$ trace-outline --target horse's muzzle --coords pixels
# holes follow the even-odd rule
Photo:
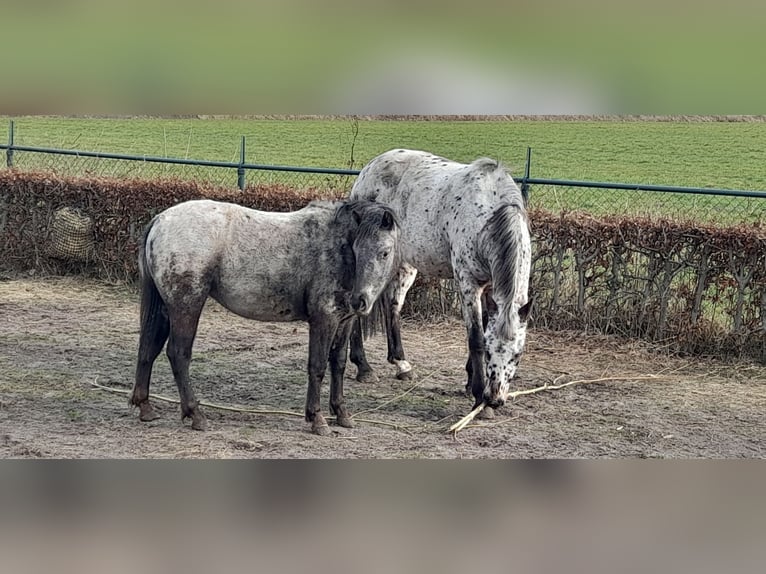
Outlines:
[[[352,309],[355,313],[361,315],[367,315],[369,312],[369,303],[364,295],[352,296],[350,304]]]
[[[485,394],[484,399],[485,403],[490,407],[496,409],[502,407],[506,402],[503,398],[498,395],[494,397],[490,397]]]

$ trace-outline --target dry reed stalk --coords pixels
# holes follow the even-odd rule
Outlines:
[[[232,412],[236,412],[259,415],[267,415],[286,416],[300,418],[304,418],[304,414],[291,411],[281,410],[258,409],[221,405],[204,401],[199,401],[199,405],[208,408]],[[363,418],[350,417],[356,421],[368,424],[384,426],[407,432],[408,426],[389,422]],[[90,383],[93,387],[106,391],[119,394],[128,395],[133,391],[105,386],[98,383],[95,380]],[[179,404],[180,400],[167,397],[155,394],[149,394],[149,398],[156,400],[175,404]],[[327,420],[335,420],[335,416],[327,416]]]
[[[621,381],[657,380],[663,378],[656,374],[649,375],[601,377],[594,379],[579,379],[560,384],[555,384],[562,376],[557,377],[551,384],[547,383],[541,386],[531,389],[509,392],[504,400],[514,399],[521,396],[534,394],[545,391],[559,390],[574,385]],[[459,432],[468,426],[483,409],[488,405],[483,401],[459,421],[449,427],[448,432],[453,434],[453,438]]]

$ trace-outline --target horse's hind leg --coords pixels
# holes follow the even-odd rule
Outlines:
[[[358,321],[351,319],[341,324],[337,329],[330,352],[329,358],[331,378],[330,395],[330,412],[336,416],[336,421],[339,426],[348,428],[352,428],[353,424],[345,405],[345,399],[343,395],[343,379],[345,370],[349,339],[349,332]]]
[[[169,325],[166,317],[156,332],[141,331],[135,380],[130,402],[131,404],[139,407],[139,420],[146,422],[159,418],[149,400],[149,388],[152,368],[155,360],[161,351],[168,337]]]
[[[353,319],[353,325],[350,336],[350,359],[357,367],[357,373],[356,380],[362,383],[377,383],[379,379],[372,368],[367,361],[364,346],[360,319]]]
[[[205,430],[207,425],[205,417],[200,408],[190,383],[189,376],[189,366],[191,358],[193,344],[199,320],[204,304],[204,298],[200,301],[190,304],[185,300],[183,309],[173,309],[170,313],[170,334],[167,347],[167,353],[179,392],[181,403],[182,421],[188,417],[192,420],[191,427],[195,430]]]
[[[417,276],[417,269],[407,264],[403,264],[399,271],[393,287],[391,310],[387,322],[388,362],[396,365],[397,369],[396,379],[405,380],[412,378],[412,367],[406,359],[402,344],[401,333],[400,312],[403,306],[407,293],[412,286]]]

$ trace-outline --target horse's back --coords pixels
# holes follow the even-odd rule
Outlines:
[[[158,214],[152,222],[146,238],[147,260],[151,269],[170,269],[175,268],[189,270],[198,267],[205,267],[216,257],[233,216],[232,205],[210,200],[193,200],[176,205]]]
[[[464,165],[427,152],[418,150],[395,149],[383,153],[371,160],[361,171],[352,189],[351,199],[364,199],[389,203],[399,200],[407,200],[409,195],[418,189],[426,191],[437,189],[439,181]],[[413,186],[414,181],[421,185]]]
[[[482,212],[504,203],[522,204],[521,192],[503,166],[496,160],[484,157],[477,159],[469,164],[460,163],[425,151],[396,149],[384,153],[371,160],[361,171],[351,191],[351,199],[365,199],[385,203],[392,206],[403,221],[411,217],[417,218],[419,223],[428,218],[432,224],[438,224],[436,214],[452,207],[459,208],[462,216],[471,216],[475,208]]]
[[[276,320],[290,319],[300,315],[299,296],[293,296],[293,291],[301,293],[305,255],[309,252],[307,233],[319,240],[321,224],[331,217],[332,210],[324,206],[305,208],[296,212],[267,212],[250,209],[239,205],[208,200],[193,200],[172,207],[158,215],[152,223],[146,239],[146,265],[164,298],[172,298],[171,292],[194,296],[210,295],[232,311],[244,316],[269,320],[277,306]],[[311,219],[320,221],[316,224],[310,224]]]
[[[498,161],[488,158],[480,158],[469,164],[459,163],[425,151],[396,149],[384,153],[371,160],[361,171],[351,193],[351,198],[379,201],[392,207],[402,223],[404,259],[428,275],[447,277],[452,274],[451,259],[457,250],[470,250],[485,224],[499,206],[507,204],[523,205],[520,191],[508,173]]]

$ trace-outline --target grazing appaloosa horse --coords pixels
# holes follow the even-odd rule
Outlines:
[[[419,270],[426,276],[455,279],[458,284],[469,347],[468,383],[477,405],[484,400],[491,407],[501,406],[504,402],[524,348],[528,313],[530,308],[528,290],[531,262],[531,245],[525,202],[519,189],[507,171],[495,160],[483,158],[464,165],[423,151],[396,149],[377,156],[362,169],[351,191],[350,199],[378,201],[392,208],[402,225],[402,265],[397,278],[382,298],[388,341],[388,361],[397,365],[397,378],[409,378],[411,367],[405,358],[401,342],[399,312]],[[375,376],[365,358],[360,329],[356,326],[351,336],[351,359],[358,367],[358,381],[375,380]],[[483,324],[482,295],[489,287],[496,307]]]
[[[286,213],[262,212],[237,205],[198,199],[177,205],[157,215],[147,227],[139,253],[142,292],[139,347],[135,382],[130,403],[139,407],[142,422],[158,418],[148,399],[152,365],[167,340],[167,353],[180,394],[182,419],[191,418],[193,429],[204,430],[207,424],[189,381],[189,364],[200,315],[208,295],[239,316],[261,321],[308,321],[309,327],[308,389],[305,416],[315,434],[326,435],[331,433],[320,410],[320,388],[329,359],[331,377],[330,410],[342,427],[353,426],[343,398],[343,377],[353,317],[367,315],[400,266],[399,250],[400,228],[391,209],[370,201],[315,202],[298,211]]]

